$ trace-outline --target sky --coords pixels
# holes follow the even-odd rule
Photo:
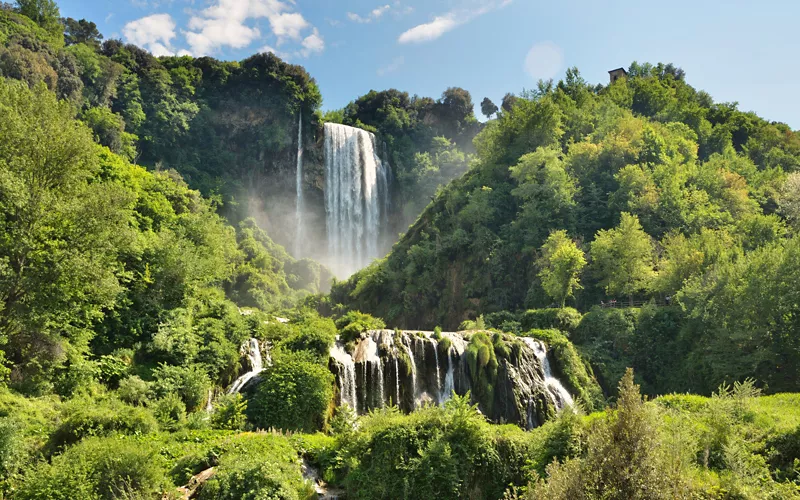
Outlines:
[[[157,55],[176,54],[206,55],[226,60],[241,60],[256,52],[271,51],[290,62],[304,66],[320,85],[326,110],[340,108],[370,90],[395,88],[422,96],[438,97],[448,86],[467,88],[477,105],[486,96],[499,105],[504,94],[534,87],[539,79],[561,78],[568,67],[577,66],[587,82],[608,83],[608,70],[629,66],[632,61],[673,63],[685,70],[687,81],[697,89],[708,91],[717,102],[738,102],[740,108],[800,130],[800,38],[797,34],[800,4],[797,0],[673,0],[665,3],[636,0],[562,0],[558,2],[533,0],[57,0],[63,17],[94,20],[106,38],[118,38],[140,45]]]

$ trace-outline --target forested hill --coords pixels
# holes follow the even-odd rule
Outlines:
[[[541,82],[537,89],[510,100],[474,140],[478,156],[468,173],[442,190],[387,257],[333,288],[332,301],[383,317],[389,323],[408,328],[439,326],[450,328],[485,314],[486,325],[513,329],[523,310],[567,304],[586,311],[603,303],[651,302],[659,307],[641,313],[599,309],[584,319],[584,348],[599,366],[647,364],[657,390],[712,390],[719,382],[751,375],[768,383],[771,390],[797,390],[800,361],[800,265],[800,135],[788,127],[739,110],[734,103],[715,103],[709,95],[690,86],[681,70],[671,65],[632,64],[628,77],[609,85],[591,85],[573,68],[562,82]]]
[[[289,64],[272,54],[256,54],[242,61],[221,61],[208,57],[156,57],[141,48],[113,39],[105,40],[90,20],[58,19],[58,9],[53,2],[44,2],[52,12],[34,2],[28,11],[0,3],[0,76],[24,81],[30,85],[41,83],[77,109],[77,117],[91,128],[97,141],[121,156],[152,169],[175,169],[192,188],[217,201],[220,212],[235,223],[251,216],[281,244],[293,248],[295,210],[298,126],[302,125],[305,166],[301,185],[314,220],[323,222],[315,230],[324,231],[324,177],[321,123],[326,120],[360,126],[379,133],[396,176],[391,235],[403,231],[419,214],[439,186],[465,172],[472,140],[479,128],[470,94],[460,88],[447,89],[439,100],[412,96],[396,90],[370,93],[355,100],[343,110],[321,115],[322,96],[315,82],[302,66]]]

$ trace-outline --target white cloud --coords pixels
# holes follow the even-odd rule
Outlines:
[[[123,28],[123,34],[127,42],[144,47],[156,56],[173,55],[174,51],[171,47],[171,41],[175,36],[175,23],[169,14],[154,14],[127,23]]]
[[[351,12],[346,13],[347,18],[351,21],[364,24],[379,20],[381,18],[387,13],[393,10],[396,15],[411,12],[406,8],[401,8],[401,3],[398,1],[394,3],[394,7],[388,4],[382,5],[372,10],[368,15],[364,16]]]
[[[393,59],[387,66],[382,67],[377,70],[377,76],[384,76],[394,72],[404,65],[406,59],[402,56]]]
[[[303,42],[303,51],[316,52],[324,50],[324,42],[316,29],[299,12],[293,12],[293,0],[215,0],[214,4],[191,17],[185,37],[194,55],[210,55],[225,47],[240,49],[248,46],[256,40],[262,38],[262,34],[258,27],[246,24],[250,20],[267,19],[278,46],[288,41]],[[303,38],[303,32],[311,27],[315,31]],[[310,46],[305,45],[307,39]]]
[[[524,69],[534,80],[538,81],[539,79],[546,80],[553,78],[558,75],[564,65],[563,50],[557,45],[550,41],[544,41],[536,44],[531,48],[526,57],[524,64]]]
[[[297,13],[284,13],[268,17],[274,34],[278,37],[279,42],[283,39],[289,39],[296,40],[300,38],[303,30],[310,26],[301,14]]]
[[[303,39],[302,45],[303,49],[302,49],[301,53],[303,57],[307,57],[312,54],[316,53],[320,53],[324,51],[325,47],[325,42],[319,34],[318,28],[314,28],[312,33]]]
[[[475,7],[467,8],[457,9],[435,17],[432,21],[418,25],[406,31],[399,36],[398,42],[402,44],[415,43],[422,43],[434,40],[457,27],[467,23],[474,19],[494,10],[501,8],[511,3],[514,0],[493,0],[483,1],[477,0],[472,2]]]

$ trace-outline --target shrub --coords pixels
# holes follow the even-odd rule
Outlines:
[[[180,427],[186,421],[186,407],[181,398],[176,394],[168,394],[154,402],[152,406],[153,413],[163,429],[173,431]]]
[[[334,343],[336,335],[336,327],[332,320],[325,318],[314,317],[306,320],[298,326],[298,331],[283,341],[281,346],[294,351],[307,351],[322,363],[328,359],[330,348]]]
[[[377,330],[386,328],[385,322],[381,319],[359,311],[350,311],[336,321],[335,324],[339,330],[342,338],[345,342],[358,338],[363,333],[369,330]]]
[[[313,432],[321,429],[326,425],[328,411],[333,395],[333,387],[334,377],[326,367],[314,362],[309,357],[291,353],[283,353],[275,359],[272,366],[266,369],[252,399],[248,403],[247,414],[252,423],[261,429],[276,428]]]
[[[119,381],[119,387],[116,392],[119,398],[129,404],[136,406],[144,405],[148,400],[148,394],[150,390],[150,385],[139,377],[137,376],[132,376]]]
[[[233,430],[243,430],[247,422],[246,413],[247,403],[243,398],[241,394],[227,394],[222,396],[215,401],[213,406],[214,410],[211,416],[211,424],[214,429]]]
[[[297,500],[317,497],[312,485],[303,480],[296,451],[284,437],[271,434],[246,434],[235,437],[223,446],[228,452],[222,454],[216,474],[203,486],[199,499],[204,500],[238,500],[243,498]]]
[[[498,364],[497,357],[495,353],[495,347],[489,337],[482,331],[471,336],[466,352],[470,376],[476,400],[480,402],[483,408],[490,414],[492,409],[494,396],[494,386],[497,375]]]
[[[147,443],[118,438],[90,438],[68,449],[62,454],[53,458],[52,463],[42,462],[28,471],[21,486],[13,498],[23,500],[45,499],[55,500],[114,500],[122,498],[158,498],[168,486],[164,471],[165,464],[157,449]]]
[[[27,452],[22,434],[22,422],[9,417],[0,417],[0,477],[6,478],[11,474],[16,472],[24,459]]]
[[[87,437],[100,436],[106,436],[116,433],[131,435],[142,435],[155,432],[158,427],[156,420],[151,412],[143,408],[132,407],[115,398],[95,400],[85,397],[80,397],[72,400],[64,406],[62,417],[62,422],[51,436],[49,446],[50,450],[58,450],[68,445],[74,444]]]
[[[349,468],[345,483],[349,498],[362,499],[380,499],[397,498],[422,499],[501,498],[506,487],[510,484],[524,485],[528,480],[527,464],[532,448],[534,434],[525,432],[515,426],[497,426],[488,424],[477,411],[477,407],[469,404],[469,397],[456,396],[442,407],[427,407],[406,416],[391,409],[378,410],[360,420],[359,430],[351,437],[343,441],[341,455]]]
[[[569,334],[575,331],[579,325],[582,317],[581,313],[572,308],[552,308],[550,309],[541,309],[529,310],[522,314],[520,321],[523,331],[534,329],[557,329],[568,333]]]
[[[162,364],[153,371],[153,391],[158,398],[173,394],[178,394],[185,405],[186,410],[192,412],[202,407],[211,384],[207,374],[198,365],[182,366],[173,366]]]

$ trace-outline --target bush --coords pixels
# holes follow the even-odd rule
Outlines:
[[[310,353],[320,362],[326,362],[329,356],[330,348],[335,341],[336,333],[336,327],[332,320],[325,318],[314,317],[306,320],[298,326],[298,331],[283,341],[281,345],[286,348],[293,351],[306,351]]]
[[[62,417],[62,422],[51,436],[49,446],[50,450],[58,450],[75,443],[87,437],[106,436],[116,433],[131,435],[142,435],[155,432],[158,428],[156,420],[151,412],[143,408],[132,407],[115,398],[95,400],[85,397],[80,397],[72,400],[64,406]]]
[[[177,430],[186,420],[186,407],[181,398],[176,394],[168,394],[157,400],[152,406],[153,413],[163,429],[170,431]]]
[[[160,398],[172,394],[178,394],[185,405],[187,411],[191,412],[201,408],[206,399],[211,383],[206,373],[198,365],[182,366],[173,366],[162,364],[153,371],[153,390],[156,396]]]
[[[398,498],[421,499],[502,498],[504,489],[510,484],[523,485],[529,480],[528,462],[537,438],[536,433],[523,431],[516,426],[489,425],[465,397],[456,396],[443,407],[427,407],[406,416],[392,409],[378,410],[361,419],[358,431],[351,437],[342,441],[340,454],[349,468],[345,483],[349,498],[362,499],[383,499]]]
[[[241,394],[226,394],[217,399],[214,403],[211,418],[211,424],[214,429],[233,430],[243,430],[247,422],[246,413],[247,403],[243,398]]]
[[[204,500],[237,500],[247,498],[255,499],[298,500],[316,497],[313,486],[303,480],[296,451],[284,437],[271,434],[246,434],[235,437],[223,446],[228,452],[222,454],[216,474],[203,486],[199,499]]]
[[[23,483],[13,498],[21,500],[47,499],[54,500],[116,500],[122,498],[159,498],[164,490],[169,488],[164,472],[165,464],[157,449],[149,444],[120,438],[91,438],[66,450],[63,454],[56,456],[51,463],[43,462],[32,468],[25,474]]]
[[[369,330],[378,330],[387,328],[385,322],[381,319],[359,311],[350,311],[335,322],[336,326],[339,330],[342,338],[345,342],[356,339],[363,333]]]
[[[19,469],[27,453],[23,439],[22,432],[22,423],[15,419],[7,417],[0,417],[0,478],[7,478]]]
[[[327,421],[327,413],[333,397],[333,389],[334,377],[326,367],[314,362],[310,357],[292,353],[283,353],[274,360],[274,364],[262,373],[261,380],[252,399],[248,402],[247,415],[252,423],[262,429],[275,428],[313,432],[323,428]]]
[[[618,381],[622,378],[627,367],[633,366],[632,358],[633,350],[633,340],[637,327],[639,311],[634,309],[607,309],[595,307],[583,317],[578,327],[570,338],[580,348],[582,353],[590,362],[595,374],[605,393],[610,395],[615,393]]]
[[[470,377],[475,397],[487,413],[491,414],[494,397],[494,385],[497,377],[498,363],[494,345],[486,333],[480,332],[471,336],[466,353]]]
[[[116,393],[120,399],[129,404],[136,406],[144,405],[148,400],[148,394],[150,390],[150,385],[146,382],[137,376],[132,376],[119,381],[119,387]]]
[[[582,318],[581,313],[572,308],[553,308],[549,309],[543,309],[529,310],[522,314],[520,321],[523,331],[534,329],[557,329],[570,334],[576,330],[580,323]]]

